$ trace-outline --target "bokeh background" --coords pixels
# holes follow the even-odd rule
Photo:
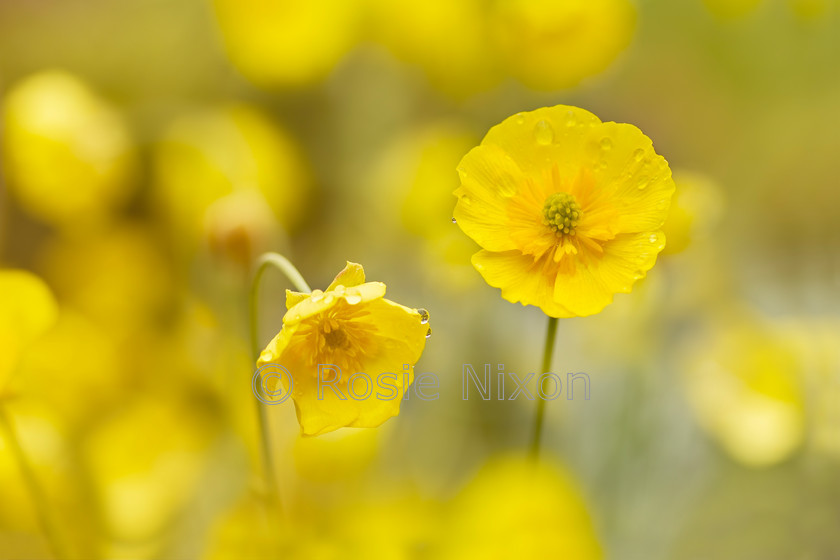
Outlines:
[[[430,0],[405,3],[388,0],[4,0],[0,5],[0,93],[3,97],[0,220],[0,559],[485,558],[803,560],[840,558],[840,171],[840,7],[835,0]],[[647,278],[596,317],[561,320],[553,372],[587,372],[592,396],[550,401],[540,467],[524,459],[533,424],[533,401],[461,400],[462,364],[527,374],[539,366],[546,320],[539,310],[506,303],[468,264],[476,247],[451,221],[458,160],[495,124],[514,113],[560,103],[581,106],[603,119],[639,125],[672,167],[678,190],[666,228],[668,246]],[[345,429],[318,438],[300,439],[291,401],[269,409],[271,444],[283,506],[270,504],[260,463],[248,341],[247,297],[254,258],[268,249],[286,254],[314,287],[324,288],[348,260],[364,264],[369,279],[384,281],[393,301],[430,310],[433,332],[417,368],[441,379],[440,400],[404,402],[400,415],[374,430]],[[281,326],[286,279],[269,271],[260,293],[260,343],[266,343]]]

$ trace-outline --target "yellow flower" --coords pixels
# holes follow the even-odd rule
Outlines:
[[[472,257],[473,264],[490,286],[501,288],[504,299],[538,307],[552,317],[587,316],[598,312],[611,302],[616,292],[629,292],[634,282],[647,274],[666,242],[660,229],[667,216],[674,185],[667,162],[653,150],[651,140],[633,125],[600,121],[595,115],[578,108],[563,105],[514,115],[490,130],[480,145],[465,155],[458,168],[461,180],[454,215],[462,230],[484,248]]]
[[[700,424],[735,459],[744,464],[757,467],[775,464],[791,456],[803,442],[805,431],[805,398],[802,385],[803,359],[788,333],[777,325],[747,316],[737,316],[709,326],[706,332],[694,337],[685,352],[686,364],[681,368],[688,399]]]
[[[276,364],[288,370],[291,380],[280,374],[287,391],[293,389],[292,396],[303,435],[317,435],[345,427],[377,427],[389,418],[398,414],[401,400],[413,379],[413,367],[423,350],[429,329],[427,313],[423,310],[411,309],[383,298],[386,286],[379,282],[366,282],[362,265],[349,262],[325,291],[316,290],[310,294],[288,291],[286,299],[287,312],[283,320],[283,328],[260,355],[257,365]],[[331,365],[338,369],[323,369],[319,374],[319,365]],[[361,372],[368,378],[354,375]]]
[[[634,32],[636,16],[633,4],[628,0],[565,0],[561,2],[543,2],[531,0],[501,0],[494,2],[490,17],[490,23],[499,56],[508,71],[529,87],[540,90],[553,90],[575,86],[583,79],[601,72],[629,45]]]
[[[318,0],[303,2],[283,0],[214,0],[218,21],[228,56],[244,76],[259,86],[270,87],[303,86],[323,79],[358,41],[360,17],[359,2],[351,0]]]
[[[239,200],[235,210],[228,210],[226,214],[236,213],[245,221],[255,225],[275,218],[287,232],[295,231],[306,220],[312,184],[311,173],[300,148],[292,135],[260,111],[248,105],[236,104],[185,114],[173,122],[155,147],[153,155],[153,201],[170,224],[179,241],[191,249],[195,241],[218,223],[218,208],[212,206],[229,195],[244,195],[229,200],[221,205],[231,206],[231,200]],[[260,235],[255,231],[245,231],[244,235],[254,240]],[[271,229],[260,226],[252,226],[256,230]]]
[[[56,71],[48,71],[31,76],[17,84],[9,93],[4,105],[5,138],[3,144],[3,162],[11,191],[27,213],[52,225],[76,228],[103,221],[114,210],[125,204],[131,196],[136,157],[127,126],[120,114],[73,75]]]
[[[553,558],[584,560],[595,560],[603,557],[593,524],[575,481],[567,471],[547,462],[535,462],[525,457],[498,457],[487,463],[452,502],[442,558],[464,559]]]
[[[707,236],[717,224],[721,216],[723,208],[723,198],[721,190],[715,182],[704,176],[694,173],[682,171],[674,174],[676,188],[668,218],[662,228],[668,242],[662,254],[675,254],[684,250],[697,240]]]
[[[422,2],[395,2],[391,0],[371,0],[370,17],[375,38],[385,46],[399,59],[422,69],[433,87],[456,98],[465,98],[496,85],[504,78],[494,53],[488,53],[489,38],[486,22],[486,3],[482,0],[462,0],[455,2],[444,0],[426,0]]]

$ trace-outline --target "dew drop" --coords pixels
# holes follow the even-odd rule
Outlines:
[[[430,328],[429,327],[425,336],[426,339],[429,339],[432,335],[432,329]]]
[[[323,291],[316,289],[311,294],[310,299],[315,303],[319,302],[324,299],[324,295]]]
[[[537,144],[545,146],[551,144],[554,139],[554,131],[550,124],[545,120],[540,120],[535,126],[534,133]]]
[[[605,137],[601,139],[600,144],[601,150],[605,151],[609,151],[612,147],[612,142],[610,138],[606,137]]]
[[[518,113],[515,118],[515,120],[516,124],[520,125],[524,124],[525,120],[525,117],[523,113]]]
[[[457,221],[455,217],[452,217],[451,219],[451,223],[456,224],[457,224]]]
[[[636,149],[633,153],[633,157],[636,162],[639,162],[644,158],[645,152],[643,149],[639,148],[640,149]]]
[[[472,201],[470,197],[466,196],[462,196],[460,199],[460,200],[464,205],[469,206],[472,204]]]
[[[650,235],[649,240],[652,243],[657,243],[659,239],[658,235],[654,233]]]
[[[647,179],[642,179],[638,184],[638,190],[642,190],[646,189],[649,184],[650,181]]]
[[[570,128],[576,125],[577,121],[573,112],[572,111],[568,111],[566,115],[565,121],[564,123],[566,127],[570,127]]]
[[[419,313],[420,317],[420,323],[422,324],[426,324],[429,322],[430,316],[427,310],[422,308],[415,310]]]
[[[345,299],[347,303],[351,305],[355,305],[361,302],[362,300],[361,294],[353,293],[345,296]]]
[[[336,287],[332,290],[336,295],[341,296],[345,295],[345,290],[346,290],[345,286],[341,284],[339,284],[335,286]]]

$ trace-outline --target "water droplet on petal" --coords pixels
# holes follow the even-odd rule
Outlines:
[[[470,206],[472,202],[471,198],[465,195],[460,198],[460,200],[464,205],[469,206]]]
[[[639,162],[644,158],[645,152],[643,149],[636,149],[633,153],[633,157],[635,161]]]
[[[344,285],[339,284],[335,286],[336,287],[332,290],[336,295],[340,296],[344,295],[346,289]]]
[[[323,291],[316,289],[311,294],[310,299],[314,302],[319,302],[324,299],[324,295]]]
[[[523,113],[518,113],[516,116],[515,120],[516,124],[520,125],[524,124],[525,120],[525,117]]]
[[[647,179],[642,179],[638,184],[638,190],[644,190],[648,186],[650,181]]]
[[[356,293],[350,293],[352,294],[347,294],[345,297],[346,302],[351,305],[355,305],[361,302],[362,298],[360,294]]]
[[[416,310],[418,312],[420,316],[420,320],[421,324],[427,324],[429,321],[430,316],[427,310],[422,308]]]
[[[431,337],[432,333],[432,329],[430,328],[429,327],[425,336],[426,339],[428,339]]]
[[[600,142],[600,146],[603,151],[609,151],[612,147],[612,140],[607,137],[603,137]]]
[[[652,243],[657,243],[659,239],[659,236],[655,233],[650,235],[649,240]]]
[[[554,139],[554,131],[551,125],[545,120],[540,120],[535,127],[534,133],[537,144],[542,145],[548,145],[552,143]]]
[[[457,221],[455,217],[452,217],[451,219],[451,223],[456,224],[457,224]]]
[[[568,111],[566,115],[565,122],[566,123],[564,123],[566,127],[572,127],[576,125],[577,123],[577,119],[576,119],[573,111]]]

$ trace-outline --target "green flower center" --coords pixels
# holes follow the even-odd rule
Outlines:
[[[543,224],[549,226],[558,237],[564,235],[575,235],[576,229],[583,214],[580,206],[575,199],[573,195],[562,192],[558,192],[549,196],[546,200],[543,210]]]

